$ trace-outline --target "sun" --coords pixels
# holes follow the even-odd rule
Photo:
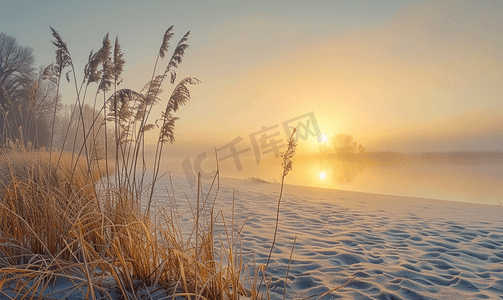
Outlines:
[[[324,143],[328,141],[328,138],[326,134],[322,133],[318,138],[318,140],[320,143]]]
[[[326,176],[327,175],[323,172],[322,171],[319,175],[319,176],[321,180],[325,180]]]

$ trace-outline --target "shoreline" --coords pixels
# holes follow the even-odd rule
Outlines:
[[[366,208],[374,210],[382,210],[392,213],[406,213],[408,208],[412,207],[417,208],[416,212],[427,218],[429,212],[431,217],[446,217],[450,216],[454,220],[459,220],[464,217],[472,219],[478,215],[484,215],[487,220],[496,222],[503,221],[503,206],[496,204],[475,203],[471,202],[449,200],[401,195],[384,194],[346,190],[291,184],[285,181],[284,196],[288,198],[289,194],[301,195],[302,194],[316,194],[322,196],[308,200],[312,202],[336,203],[345,207],[355,209],[361,209],[362,205]],[[228,177],[220,177],[220,185],[226,184],[235,187],[237,192],[240,185],[251,186],[264,193],[270,194],[276,190],[279,196],[280,183],[265,183],[253,181],[248,179]],[[449,214],[445,214],[429,210],[428,207],[438,206],[449,211],[470,211],[473,213],[465,213],[457,217]],[[182,175],[176,173],[172,173],[175,175]],[[395,205],[400,202],[402,205]]]
[[[491,205],[330,189],[286,184],[284,188],[280,212],[278,236],[266,275],[269,281],[269,290],[272,300],[282,300],[286,282],[288,299],[300,299],[325,293],[343,284],[349,279],[355,277],[348,285],[321,298],[327,300],[332,298],[357,299],[492,299],[503,292],[503,254],[503,208]],[[252,277],[257,274],[255,267],[265,264],[272,241],[280,185],[255,182],[245,179],[220,177],[219,192],[214,209],[225,217],[227,225],[220,220],[215,223],[214,233],[230,235],[230,240],[237,244],[243,260]],[[190,188],[183,174],[172,173],[181,224],[190,232],[193,224],[189,212],[194,212],[197,189]],[[166,176],[159,184],[154,197],[159,200],[158,204],[170,206],[167,194],[171,194],[169,181]],[[60,278],[56,285],[47,291],[55,296],[70,288],[72,283]],[[208,196],[209,185],[203,184],[203,195],[212,199],[215,189]],[[169,299],[162,290],[153,299]],[[291,261],[290,256],[295,238],[296,242]],[[216,248],[224,244],[216,240]]]
[[[336,190],[303,186],[285,185],[280,212],[278,238],[269,271],[273,281],[272,299],[282,299],[285,272],[294,237],[297,237],[290,270],[287,298],[299,298],[330,290],[342,284],[353,276],[357,277],[349,285],[322,298],[365,299],[465,299],[492,299],[503,292],[503,254],[503,207],[481,204]],[[249,258],[255,255],[259,264],[263,262],[273,233],[272,226],[279,192],[278,185],[260,183],[240,179],[220,178],[220,188],[224,197],[230,195],[235,190],[236,214],[241,221],[249,217],[243,231],[242,239]],[[222,209],[229,206],[229,201]]]

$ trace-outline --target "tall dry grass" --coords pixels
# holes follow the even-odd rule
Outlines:
[[[42,151],[29,151],[17,146],[17,148],[0,154],[2,175],[0,206],[0,295],[10,299],[19,299],[69,295],[94,299],[103,298],[146,299],[150,297],[158,299],[172,299],[176,295],[194,299],[238,299],[240,295],[252,295],[251,291],[245,289],[240,276],[244,264],[233,265],[237,254],[232,246],[219,250],[226,256],[217,259],[214,245],[212,224],[197,223],[197,243],[182,239],[171,213],[165,209],[150,218],[136,204],[133,194],[112,189],[104,191],[98,187],[100,179],[97,169],[104,166],[97,165],[89,174],[85,160],[71,165],[71,154],[63,155],[58,168],[49,173],[49,153]],[[69,282],[57,291],[53,291],[48,287],[61,280]],[[203,199],[197,199],[199,204],[203,204]]]
[[[117,89],[124,63],[117,38],[113,52],[107,33],[100,50],[90,55],[82,83],[78,87],[75,71],[69,49],[59,34],[52,28],[57,61],[44,70],[44,78],[55,83],[58,89],[62,75],[67,69],[67,80],[73,73],[76,97],[73,116],[78,120],[83,139],[81,146],[66,130],[61,149],[55,152],[52,142],[49,151],[30,149],[19,143],[11,143],[2,149],[0,155],[0,298],[13,299],[53,298],[122,299],[236,299],[242,297],[259,298],[258,292],[244,288],[242,274],[245,268],[234,243],[219,241],[220,249],[215,249],[214,225],[218,216],[212,212],[203,218],[204,207],[212,202],[198,193],[193,234],[185,240],[180,233],[180,221],[170,208],[165,206],[153,212],[154,190],[159,177],[160,159],[165,143],[174,141],[175,112],[190,99],[188,86],[200,82],[191,76],[176,83],[176,69],[182,61],[185,52],[189,33],[185,34],[176,46],[162,74],[156,75],[158,64],[166,55],[173,34],[171,26],[164,35],[151,79],[140,92],[127,89]],[[146,166],[144,157],[145,131],[159,127],[158,144],[153,166]],[[160,96],[165,77],[174,87],[166,103],[160,119],[153,123],[149,117],[154,106],[161,102]],[[99,112],[90,124],[84,121],[83,110],[88,88],[93,83],[97,84],[94,100],[95,109]],[[114,149],[105,149],[105,157],[100,160],[95,154],[98,133],[109,130],[114,133]],[[97,99],[99,93],[103,93],[103,104],[99,107]],[[226,239],[234,239],[234,233],[225,232]],[[148,167],[152,170],[152,178],[146,178]],[[65,151],[65,146],[76,151]],[[105,140],[104,148],[110,144]]]
[[[0,298],[13,299],[256,299],[269,298],[269,292],[264,297],[260,293],[264,284],[267,292],[270,281],[265,275],[276,239],[284,180],[291,168],[296,144],[292,134],[287,150],[283,155],[283,171],[274,236],[267,264],[259,266],[244,263],[240,252],[239,231],[235,232],[233,218],[228,231],[224,216],[213,211],[214,202],[218,194],[218,169],[210,189],[214,191],[214,198],[204,197],[199,180],[195,207],[193,211],[194,227],[190,236],[184,238],[176,207],[165,205],[156,210],[151,209],[156,200],[154,194],[159,175],[162,154],[165,143],[173,143],[177,110],[190,100],[189,86],[200,82],[196,78],[188,77],[176,83],[177,75],[176,70],[181,63],[186,49],[189,33],[185,34],[176,45],[161,74],[155,74],[159,64],[166,56],[173,33],[171,26],[165,33],[154,66],[151,79],[140,92],[118,88],[124,63],[120,45],[117,38],[113,50],[107,33],[102,48],[90,55],[79,87],[69,49],[59,34],[51,27],[56,49],[56,62],[45,69],[43,78],[54,83],[59,91],[62,74],[67,71],[65,78],[74,83],[76,97],[71,117],[76,119],[80,136],[69,134],[69,127],[63,134],[61,147],[57,152],[52,143],[48,151],[31,149],[19,143],[11,142],[0,151]],[[153,166],[147,166],[144,159],[145,132],[158,128],[158,139]],[[159,119],[152,121],[151,114],[154,106],[163,102],[160,97],[166,78],[172,89]],[[89,123],[84,116],[84,107],[88,90],[96,82],[92,109],[98,111]],[[224,231],[215,236],[214,226],[218,221],[223,223]],[[104,156],[97,155],[99,147],[104,148]],[[52,123],[54,140],[56,112]],[[100,131],[106,141],[99,141]],[[97,104],[103,95],[103,105]],[[254,268],[254,275],[250,276],[250,268]]]

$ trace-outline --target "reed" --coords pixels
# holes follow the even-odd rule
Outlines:
[[[2,182],[7,183],[3,188],[0,206],[1,233],[0,244],[0,295],[10,298],[19,299],[52,295],[48,288],[52,282],[65,279],[71,281],[71,289],[57,291],[91,299],[104,298],[116,299],[117,295],[126,299],[139,299],[148,295],[154,298],[172,298],[176,295],[196,299],[237,299],[237,294],[250,294],[238,280],[242,265],[225,265],[224,261],[231,262],[236,260],[232,243],[223,251],[227,256],[219,262],[215,256],[212,225],[207,227],[196,221],[197,241],[194,245],[180,237],[179,230],[169,212],[165,210],[150,218],[130,200],[135,196],[122,192],[109,197],[114,191],[104,194],[100,192],[100,201],[96,201],[95,194],[92,190],[99,177],[88,177],[85,160],[76,166],[71,164],[71,154],[64,155],[58,169],[53,168],[53,177],[47,177],[49,157],[47,152],[26,152],[18,149],[2,155]],[[193,213],[199,221],[202,209]],[[197,198],[198,203],[204,204],[203,199]],[[73,168],[81,168],[74,172]]]
[[[0,153],[0,299],[64,299],[68,298],[105,299],[270,299],[266,274],[276,239],[285,177],[291,169],[296,143],[293,133],[288,142],[288,150],[282,154],[283,170],[274,235],[267,264],[259,266],[243,263],[240,242],[241,229],[235,231],[234,214],[229,228],[223,214],[213,210],[219,189],[219,167],[205,197],[199,175],[196,203],[192,208],[194,227],[190,236],[184,238],[174,196],[170,196],[170,205],[161,205],[155,198],[155,188],[160,176],[161,159],[165,143],[174,143],[175,113],[190,100],[189,86],[199,83],[198,79],[190,77],[177,81],[176,70],[182,62],[188,43],[189,32],[184,35],[176,45],[161,74],[156,74],[169,49],[173,26],[166,30],[153,67],[152,77],[140,91],[124,88],[118,89],[125,61],[117,37],[113,49],[107,33],[104,38],[102,49],[90,53],[82,81],[79,86],[69,48],[56,30],[51,27],[56,49],[56,61],[44,70],[43,79],[53,81],[58,90],[62,74],[66,71],[66,79],[75,85],[75,100],[71,116],[77,125],[77,131],[63,130],[62,144],[57,152],[53,142],[56,119],[56,110],[52,121],[53,133],[49,150],[33,150],[20,142],[10,142]],[[145,162],[145,132],[158,129],[157,145],[153,165],[148,167]],[[86,96],[92,84],[96,84],[91,121],[85,118]],[[164,108],[159,119],[153,121],[151,114],[153,107],[164,102]],[[166,78],[172,90],[166,101],[161,100]],[[215,232],[215,223],[223,223],[224,232]],[[267,293],[264,297],[261,293],[263,282]],[[103,104],[98,106],[98,96],[103,99]],[[104,155],[99,155],[99,147],[104,148]],[[250,276],[250,268],[254,268],[254,276]]]
[[[9,299],[60,298],[73,297],[93,299],[174,299],[178,297],[189,299],[237,299],[241,297],[259,299],[259,292],[245,289],[241,275],[245,268],[235,242],[224,243],[225,238],[234,240],[236,233],[226,231],[226,237],[218,242],[222,249],[215,249],[214,225],[219,215],[210,210],[210,216],[203,216],[204,206],[211,205],[211,200],[198,193],[197,206],[193,212],[195,223],[192,236],[184,238],[181,233],[180,222],[172,207],[157,205],[155,210],[151,208],[156,201],[154,191],[159,176],[160,162],[164,144],[174,142],[175,112],[190,99],[189,86],[200,82],[191,76],[177,82],[176,70],[181,63],[186,49],[189,33],[185,34],[177,44],[162,73],[156,74],[159,65],[166,56],[173,33],[171,26],[165,33],[154,66],[151,79],[140,92],[129,89],[118,89],[124,62],[117,37],[113,50],[107,34],[103,40],[103,47],[90,55],[84,71],[84,78],[79,87],[69,49],[57,31],[51,27],[56,49],[56,62],[44,70],[44,78],[55,83],[58,89],[62,74],[66,71],[67,79],[74,82],[76,96],[72,116],[77,120],[82,143],[66,129],[60,150],[56,151],[52,141],[49,151],[29,149],[20,143],[11,142],[0,154],[0,296]],[[157,147],[153,166],[147,166],[144,159],[145,131],[159,129]],[[173,87],[160,118],[153,123],[150,115],[154,106],[162,102],[160,97],[165,77]],[[93,83],[97,84],[94,103],[96,111],[91,122],[85,120],[83,110],[88,89]],[[95,150],[99,142],[99,132],[105,132],[105,137],[114,139],[110,150],[108,141],[104,141],[105,155],[100,159]],[[218,171],[211,188],[218,193]],[[103,105],[97,106],[98,93],[103,93]],[[53,140],[56,117],[55,112],[52,120]],[[153,178],[146,178],[149,167]],[[57,282],[59,289],[51,288]],[[199,180],[198,191],[203,189]]]

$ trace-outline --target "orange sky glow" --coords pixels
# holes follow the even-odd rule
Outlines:
[[[132,1],[121,3],[121,10],[112,10],[113,4],[107,2],[101,11],[92,10],[93,2],[58,4],[56,0],[39,2],[20,0],[19,5],[1,4],[2,30],[15,36],[21,44],[33,46],[38,64],[48,64],[54,60],[49,25],[55,27],[67,42],[74,59],[77,70],[82,69],[90,50],[99,48],[104,33],[119,37],[126,58],[123,86],[139,90],[148,81],[164,30],[171,24],[175,25],[173,44],[187,31],[191,31],[187,53],[177,72],[180,79],[186,76],[195,76],[203,83],[191,87],[192,100],[177,113],[176,142],[170,151],[184,153],[189,147],[196,153],[205,147],[220,147],[239,137],[243,138],[242,147],[250,147],[249,135],[265,127],[272,126],[313,111],[321,132],[330,137],[339,133],[351,134],[370,151],[424,151],[503,150],[503,42],[501,30],[503,23],[503,3],[499,1],[384,1],[380,2],[356,1],[346,2],[320,1],[316,6],[294,1],[259,1],[253,4],[219,0],[213,5],[188,1],[182,3],[155,1],[145,7]],[[63,102],[70,103],[75,100],[73,84],[62,85]],[[316,152],[318,141],[312,135],[305,143],[305,148]],[[163,99],[168,97],[172,87],[166,84]],[[59,12],[62,18],[51,18]]]

